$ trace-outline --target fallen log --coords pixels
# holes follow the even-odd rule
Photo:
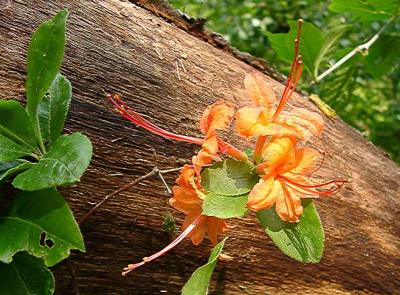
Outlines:
[[[157,2],[140,1],[141,6],[129,2],[112,0],[100,1],[0,1],[0,97],[24,100],[26,52],[31,34],[38,25],[61,9],[67,7],[71,14],[68,22],[67,47],[62,71],[73,84],[73,100],[66,127],[67,131],[79,131],[89,136],[94,146],[94,157],[91,165],[80,184],[62,190],[78,219],[106,195],[118,187],[150,171],[155,166],[165,169],[182,166],[195,152],[198,147],[187,144],[171,142],[140,129],[114,114],[105,99],[104,92],[121,94],[126,102],[159,126],[181,134],[199,135],[198,121],[204,108],[212,102],[223,99],[239,106],[246,104],[243,83],[244,75],[254,68],[227,49],[184,28],[163,12],[163,6],[157,7]],[[400,224],[399,220],[400,190],[400,168],[339,118],[324,117],[327,125],[323,137],[312,142],[317,149],[326,153],[325,165],[317,174],[322,178],[348,178],[352,181],[335,197],[316,201],[325,228],[326,242],[322,263],[305,265],[292,260],[279,251],[261,230],[253,214],[229,223],[238,225],[227,233],[229,238],[224,253],[234,258],[218,265],[211,284],[212,294],[328,294],[392,294],[400,291]],[[170,241],[170,236],[162,230],[163,213],[171,211],[180,223],[183,216],[169,208],[163,186],[159,179],[153,178],[121,194],[107,203],[82,226],[88,253],[75,253],[72,258],[75,269],[75,282],[71,282],[71,272],[66,262],[55,267],[58,294],[70,294],[77,286],[82,294],[177,294],[194,269],[205,262],[209,253],[210,243],[195,247],[187,240],[168,255],[124,277],[120,275],[122,267],[158,250]],[[290,104],[321,112],[307,98],[296,94]],[[269,78],[280,94],[284,86]],[[165,175],[167,182],[172,185],[176,175]]]

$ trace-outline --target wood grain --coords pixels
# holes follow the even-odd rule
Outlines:
[[[183,143],[175,143],[153,135],[127,122],[113,113],[102,92],[121,94],[129,104],[156,124],[174,132],[199,136],[198,121],[204,108],[210,103],[222,99],[232,102],[239,106],[247,103],[242,82],[244,77],[252,68],[229,53],[199,39],[147,10],[128,2],[112,0],[99,1],[12,1],[0,0],[0,97],[24,100],[25,61],[29,38],[36,27],[62,7],[68,7],[71,13],[68,23],[67,47],[62,72],[71,80],[73,87],[73,100],[66,128],[68,132],[80,131],[89,136],[94,145],[94,157],[91,165],[79,185],[61,189],[79,219],[93,204],[119,186],[150,171],[155,164],[161,168],[178,167],[189,160],[199,147]],[[285,257],[263,233],[253,215],[228,222],[236,227],[229,231],[225,253],[233,257],[232,261],[219,263],[212,281],[210,294],[400,294],[400,217],[400,170],[397,166],[358,133],[338,119],[326,119],[327,126],[322,138],[313,140],[312,145],[327,154],[325,165],[317,174],[321,179],[348,178],[352,180],[337,196],[316,201],[325,228],[326,247],[321,264],[304,265]],[[73,255],[80,294],[168,294],[177,294],[194,269],[206,261],[211,245],[207,242],[196,248],[186,241],[169,254],[125,277],[120,276],[122,267],[158,250],[170,241],[170,237],[162,231],[163,213],[171,211],[180,223],[183,216],[169,208],[161,182],[154,178],[117,197],[108,203],[82,227],[88,253]],[[67,264],[62,263],[55,268],[58,294],[71,294],[73,289]],[[304,96],[296,95],[290,103],[318,111]],[[178,58],[188,72],[179,67],[180,81],[177,74]],[[167,175],[167,181],[172,185],[176,175]],[[282,90],[282,85],[274,81],[278,95]]]

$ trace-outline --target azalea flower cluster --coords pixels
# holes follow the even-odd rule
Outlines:
[[[309,175],[319,169],[323,161],[318,151],[304,145],[313,136],[320,136],[325,123],[320,115],[302,108],[293,108],[288,112],[283,111],[284,107],[294,91],[302,72],[302,60],[298,53],[301,22],[295,42],[295,57],[283,92],[278,104],[274,89],[259,72],[250,72],[244,79],[244,86],[253,103],[236,111],[232,104],[221,101],[217,102],[206,108],[200,121],[200,129],[204,137],[200,138],[176,134],[165,130],[151,123],[128,106],[116,95],[108,97],[120,115],[153,133],[169,139],[201,145],[200,151],[192,158],[191,165],[184,165],[172,191],[173,195],[169,201],[170,205],[186,215],[182,233],[173,242],[157,253],[125,268],[123,275],[144,264],[164,254],[181,242],[184,238],[189,237],[194,245],[199,245],[206,236],[216,245],[218,236],[228,229],[226,221],[217,217],[202,215],[202,204],[207,192],[201,187],[201,171],[207,166],[216,161],[221,161],[222,154],[231,157],[238,161],[250,161],[244,152],[225,141],[218,135],[218,131],[227,130],[235,117],[237,134],[247,140],[255,139],[255,146],[252,158],[256,172],[260,178],[249,194],[246,207],[256,212],[274,207],[276,212],[282,220],[295,223],[299,221],[303,211],[301,199],[332,195],[339,191],[345,180],[335,180],[314,184]]]

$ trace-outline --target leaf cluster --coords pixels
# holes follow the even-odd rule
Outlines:
[[[66,186],[78,182],[91,161],[92,149],[90,140],[80,133],[62,134],[72,95],[70,82],[60,72],[64,52],[66,23],[68,12],[63,10],[50,20],[43,23],[33,35],[28,49],[26,91],[27,104],[25,108],[16,100],[0,100],[0,185],[12,185],[19,190],[8,209],[0,215],[0,285],[11,294],[52,294],[54,290],[54,277],[46,267],[53,266],[67,257],[73,249],[85,251],[82,235],[71,210],[66,201],[57,190],[56,186]]]

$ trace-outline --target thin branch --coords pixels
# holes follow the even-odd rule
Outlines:
[[[158,175],[160,178],[165,188],[168,195],[170,195],[172,192],[164,178],[161,172],[159,171],[158,170]]]
[[[365,51],[366,51],[377,41],[381,34],[388,26],[392,21],[390,21],[383,26],[371,39],[364,43],[359,45],[356,47],[350,52],[343,57],[315,79],[315,82],[319,82],[346,62],[358,53]]]
[[[162,174],[165,174],[179,171],[183,168],[176,168],[161,170],[156,167],[154,167],[150,172],[118,188],[118,189],[107,195],[88,212],[79,220],[78,224],[81,225],[90,217],[103,205],[109,200],[111,199],[118,194],[124,191],[129,189],[135,185],[153,176],[158,174],[161,178],[165,186],[168,187],[165,182],[166,181],[162,178]]]

